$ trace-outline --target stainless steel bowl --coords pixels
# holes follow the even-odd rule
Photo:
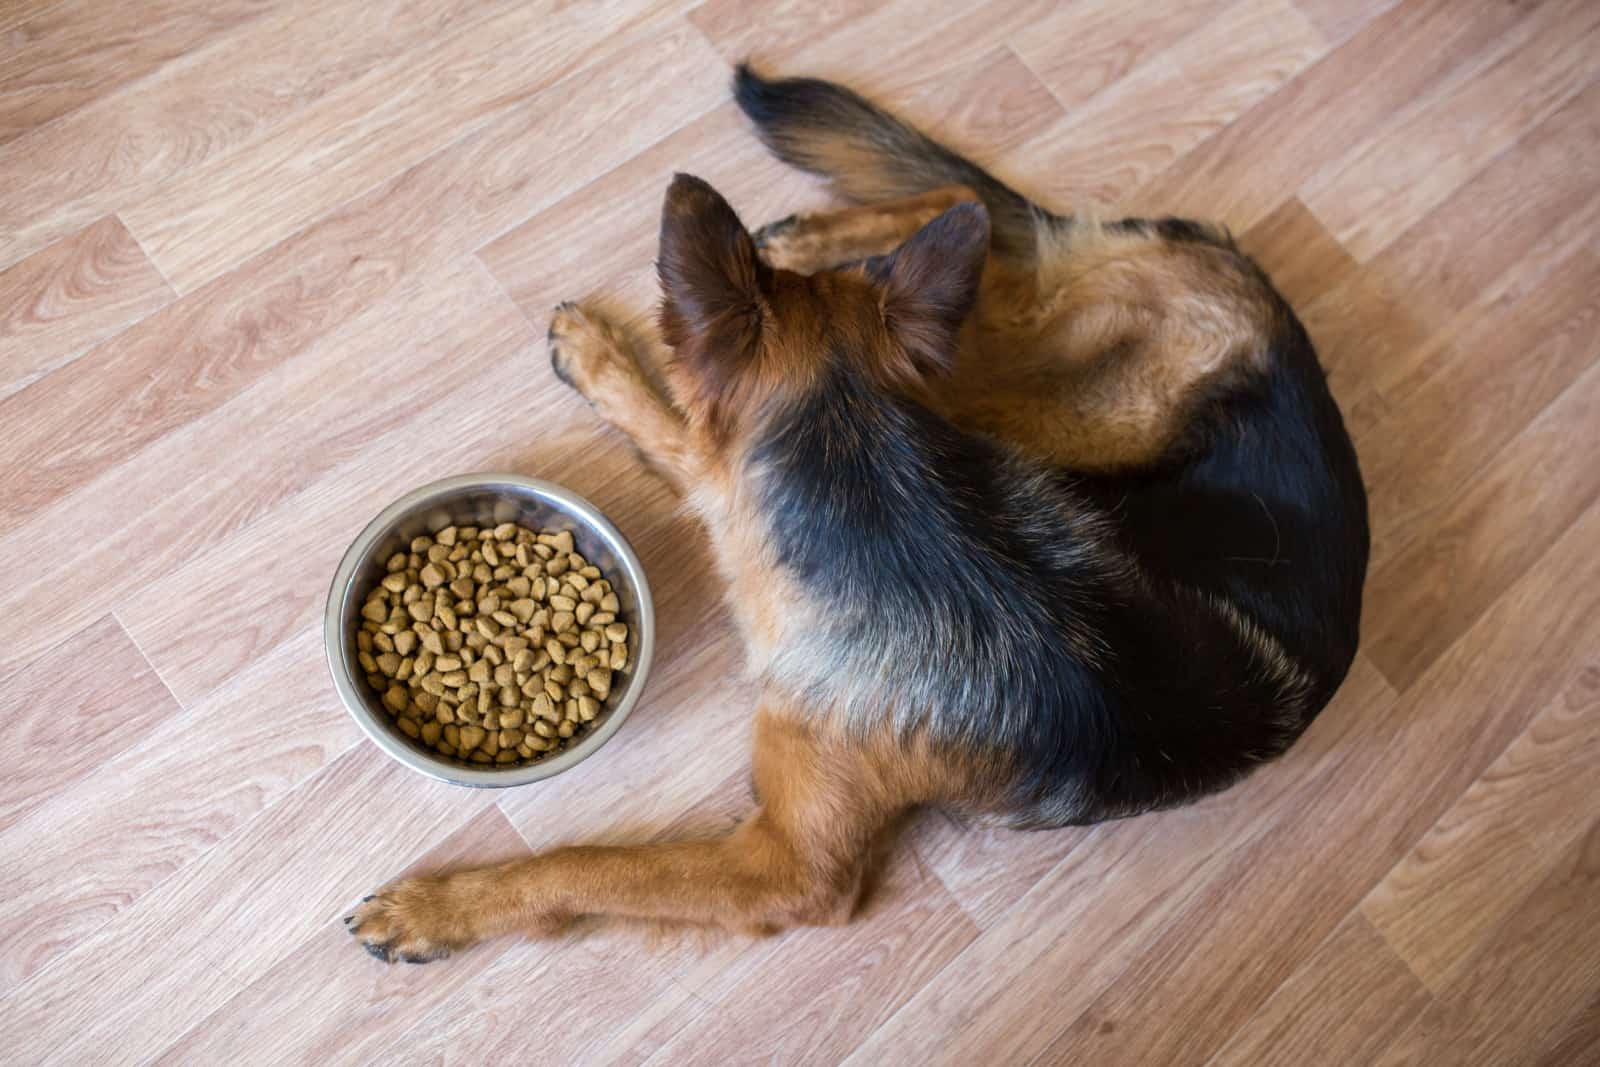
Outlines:
[[[616,732],[639,699],[650,666],[654,639],[654,611],[646,575],[629,544],[613,525],[585,499],[555,484],[516,475],[487,473],[459,476],[429,484],[402,497],[379,514],[358,536],[341,561],[329,592],[324,623],[326,657],[336,688],[348,711],[373,742],[396,760],[432,778],[470,787],[509,787],[535,782],[566,771],[597,751]],[[578,743],[550,758],[527,765],[499,767],[471,765],[425,749],[400,731],[367,685],[357,659],[356,634],[360,625],[359,610],[369,592],[384,577],[386,560],[420,534],[430,534],[452,524],[491,526],[510,521],[545,530],[572,532],[578,551],[610,579],[621,605],[620,619],[629,625],[629,665],[623,669],[600,716]]]

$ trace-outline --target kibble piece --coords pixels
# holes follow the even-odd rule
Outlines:
[[[620,611],[620,603],[615,593],[607,593],[600,602],[600,607],[602,611],[614,613]]]
[[[575,621],[575,615],[570,611],[557,611],[551,617],[551,629],[558,634],[562,634],[573,628]]]
[[[467,726],[460,729],[460,747],[465,750],[475,749],[486,740],[487,733],[483,728],[476,726]]]
[[[446,672],[439,676],[444,685],[449,688],[461,688],[466,684],[468,680],[464,671],[458,670]]]
[[[396,684],[390,686],[383,694],[383,705],[396,715],[408,706],[409,700],[406,687]]]
[[[445,572],[434,562],[430,562],[427,566],[423,567],[420,573],[420,578],[427,589],[435,589],[446,582]]]
[[[609,643],[618,644],[625,642],[629,631],[625,623],[615,622],[605,626],[604,635]]]
[[[491,665],[485,660],[481,659],[471,665],[468,671],[468,677],[473,681],[483,684],[490,680],[492,673]]]
[[[598,632],[591,630],[586,630],[580,636],[580,645],[586,653],[593,653],[599,646],[602,635]]]
[[[569,739],[575,734],[576,728],[573,722],[569,721],[563,721],[557,728],[557,732],[558,736],[564,739]]]
[[[435,667],[439,672],[453,672],[461,669],[463,665],[462,661],[459,656],[450,654],[436,656]]]
[[[627,644],[619,644],[612,646],[610,657],[610,668],[614,671],[619,671],[627,666],[628,659]]]
[[[442,725],[436,721],[423,723],[420,729],[420,737],[426,744],[435,745],[439,743],[442,729]]]
[[[584,722],[591,722],[597,717],[599,710],[599,701],[590,696],[585,696],[578,699],[579,718]]]
[[[484,616],[479,616],[474,621],[479,634],[486,640],[491,639],[499,635],[500,631],[500,624],[490,617]]]
[[[408,736],[416,740],[420,735],[420,729],[417,723],[409,718],[401,718],[398,723],[399,728]]]
[[[387,620],[388,616],[387,605],[380,599],[369,599],[363,606],[361,613],[364,619],[374,622],[381,623]]]
[[[413,676],[413,672],[415,660],[411,657],[403,657],[400,662],[394,676],[398,681],[407,681]]]

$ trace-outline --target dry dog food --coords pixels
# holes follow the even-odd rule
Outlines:
[[[451,526],[414,540],[386,562],[387,574],[364,601],[357,658],[368,682],[402,733],[448,757],[480,764],[511,765],[543,759],[589,730],[610,694],[615,673],[628,665],[628,626],[618,618],[619,598],[601,572],[576,552],[571,532],[548,533],[505,522],[495,527]]]

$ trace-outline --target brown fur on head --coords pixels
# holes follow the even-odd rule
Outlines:
[[[976,303],[989,237],[987,213],[976,201],[959,204],[933,220],[893,254],[870,266],[804,276],[762,264],[753,240],[729,204],[705,181],[680,173],[670,185],[663,206],[658,267],[663,294],[660,316],[662,336],[675,352],[674,390],[692,420],[723,442],[748,430],[777,399],[802,393],[829,357],[855,358],[873,378],[891,387],[912,388],[953,366],[960,330]]]

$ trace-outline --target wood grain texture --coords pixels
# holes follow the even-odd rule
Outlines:
[[[422,3],[411,0],[298,0],[277,4],[270,16],[170,63],[145,78],[14,140],[0,156],[0,265],[8,265],[145,196],[190,167],[239,147],[315,100],[384,63],[402,59],[413,48],[432,40],[480,6],[463,0]]]
[[[1425,987],[1360,913],[1351,914],[1209,1061],[1213,1065],[1263,1065],[1318,1062],[1367,1063],[1402,1034],[1431,1000]]]
[[[1468,10],[1449,0],[1402,0],[1238,119],[1202,143],[1176,164],[1127,194],[1122,205],[1129,211],[1190,213],[1220,219],[1239,230],[1255,224],[1316,173],[1378,129],[1429,86],[1500,38],[1526,14],[1512,5],[1475,5]]]
[[[1593,783],[1600,606],[1596,295],[1600,290],[1600,83],[1593,4],[1390,0],[1184,0],[1157,7],[1088,0],[521,3],[517,0],[157,0],[145,5],[22,0],[0,5],[0,633],[0,704],[14,741],[0,752],[0,1041],[18,1062],[1039,1063],[1591,1063],[1600,1021]],[[706,543],[670,491],[551,374],[541,333],[556,301],[583,297],[644,325],[657,297],[652,263],[663,185],[675,170],[708,177],[752,224],[829,204],[820,182],[772,161],[727,96],[730,63],[750,56],[763,71],[843,80],[1055,206],[1219,217],[1278,282],[1318,343],[1369,480],[1374,540],[1362,648],[1340,693],[1286,758],[1202,804],[1141,819],[1035,835],[976,828],[920,811],[885,846],[857,923],[752,940],[589,923],[554,941],[490,943],[426,968],[391,969],[354,950],[337,921],[354,901],[395,875],[576,842],[635,842],[727,832],[747,811],[751,691]],[[320,617],[328,578],[347,543],[383,504],[423,481],[476,468],[517,470],[569,484],[614,518],[651,573],[658,613],[657,659],[645,700],[602,753],[545,784],[501,793],[462,792],[406,774],[361,740],[321,669]]]
[[[1582,834],[1593,808],[1590,784],[1600,762],[1600,668],[1588,668],[1544,710],[1383,879],[1362,904],[1362,911],[1414,971],[1434,988],[1443,987],[1488,931],[1515,909],[1549,871],[1551,862]]]
[[[172,290],[119,220],[111,216],[0,272],[0,400],[23,387],[172,300]]]
[[[1436,999],[1411,1028],[1375,1062],[1387,1067],[1429,1060],[1470,1065],[1509,1063],[1544,1043],[1558,1026],[1586,1011],[1600,981],[1600,821],[1594,821],[1580,837],[1557,853],[1554,869],[1512,913],[1499,923],[1473,954],[1460,976],[1439,990]],[[1571,962],[1559,967],[1542,967],[1537,962],[1554,945],[1561,945]]]
[[[1600,30],[1600,10],[1582,0],[1543,5],[1471,66],[1465,66],[1396,118],[1351,158],[1342,160],[1305,188],[1304,201],[1357,259],[1370,259],[1517,139],[1584,87],[1600,70],[1594,57]]]
[[[1443,503],[1429,519],[1428,532],[1377,563],[1368,576],[1377,604],[1365,614],[1375,646],[1370,653],[1391,682],[1406,688],[1515,580],[1600,492],[1600,473],[1593,465],[1567,462],[1575,439],[1600,416],[1600,366],[1594,366],[1567,389],[1454,497]],[[1513,507],[1520,518],[1516,530],[1508,530],[1501,518]]]
[[[53,796],[94,773],[99,766],[182,711],[116,618],[107,615],[4,679],[0,687],[0,720],[5,721],[17,747],[18,757],[7,761],[5,777],[0,780],[0,832]],[[70,729],[62,721],[70,716]]]
[[[671,16],[671,0],[641,0],[630,4],[572,6],[554,2],[502,5],[506,10],[402,64],[389,64],[312,104],[296,117],[240,150],[189,171],[122,213],[125,221],[179,292],[187,292],[292,234],[315,219],[503,113],[520,106],[541,107],[536,95],[552,84],[604,61]],[[696,36],[658,34],[649,44],[653,61],[666,62],[665,50],[703,48]]]
[[[0,845],[27,862],[7,865],[0,875],[0,889],[13,904],[0,926],[0,991],[28,988],[25,980],[54,973],[48,966],[83,943],[195,858],[204,855],[357,741],[359,730],[327,697],[325,680],[297,667],[320,654],[320,643],[301,638],[272,650],[211,699],[167,717],[140,742],[95,768],[91,789],[60,791],[0,833]]]
[[[1034,175],[1029,185],[1049,196],[1052,206],[1063,211],[1084,208],[1111,209],[1125,201],[1127,195],[1233,121],[1319,57],[1327,48],[1319,33],[1285,0],[1236,0],[1168,48],[1155,53],[1023,147],[1000,157],[1004,168]]]
[[[182,0],[160,0],[134,5],[102,4],[87,0],[72,0],[17,25],[6,35],[13,54],[0,65],[0,145],[126,83],[130,82],[203,45],[210,39],[251,21],[272,8],[271,0],[224,0],[199,6]]]
[[[395,1038],[396,1020],[421,1018],[493,961],[491,953],[458,958],[450,969],[392,968],[373,963],[349,968],[350,938],[342,923],[332,918],[274,966],[250,980],[243,991],[193,1026],[155,1062],[169,1064],[197,1063],[272,1064],[290,1061],[324,1064],[364,1062]],[[459,826],[399,873],[447,870],[515,858],[527,848],[496,806],[466,813]],[[306,982],[306,974],[325,974],[336,982]]]

